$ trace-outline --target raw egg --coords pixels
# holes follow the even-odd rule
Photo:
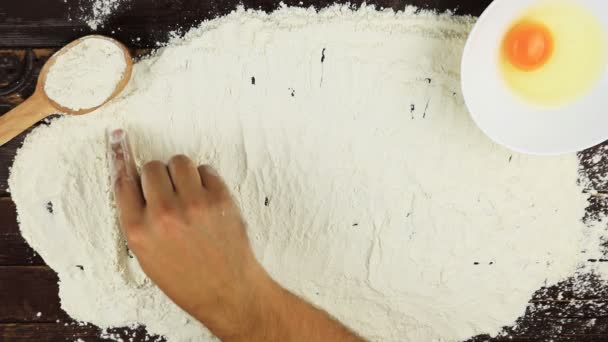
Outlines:
[[[521,98],[529,102],[542,105],[562,105],[574,100],[589,90],[601,77],[606,65],[606,37],[600,22],[592,12],[571,1],[553,1],[541,2],[525,11],[523,15],[516,19],[505,33],[501,44],[499,62],[501,73],[508,87]]]
[[[504,59],[518,69],[524,71],[531,71],[542,67],[549,59],[553,51],[553,37],[551,32],[544,24],[531,21],[521,21],[512,27],[505,37],[503,45],[503,53]]]

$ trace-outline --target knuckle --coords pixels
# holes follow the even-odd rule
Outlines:
[[[225,188],[221,188],[216,190],[214,198],[214,203],[215,201],[218,205],[227,206],[231,206],[233,203],[233,201],[231,193]]]
[[[212,211],[220,212],[224,212],[228,211],[231,207],[229,202],[225,200],[221,197],[216,197],[211,201],[209,202],[207,206],[207,210]]]
[[[117,176],[114,182],[114,186],[116,190],[120,191],[133,185],[134,182],[132,178],[123,176],[124,175],[120,175],[118,176]]]
[[[171,227],[178,226],[180,221],[179,216],[172,208],[164,206],[166,207],[159,207],[154,209],[153,216],[155,222],[162,227]]]
[[[122,226],[126,232],[138,231],[142,229],[143,225],[140,220],[137,220],[133,219],[127,220],[123,219],[122,222]]]
[[[208,174],[216,177],[221,178],[216,169],[211,166],[211,165],[206,164],[201,166],[205,171]]]
[[[143,218],[138,215],[126,215],[123,213],[119,213],[119,223],[121,227],[125,234],[129,233],[143,230],[144,226]]]
[[[153,216],[169,216],[173,215],[174,210],[172,206],[169,204],[163,201],[164,202],[158,202],[154,204],[154,207],[152,213]]]
[[[160,232],[162,236],[173,239],[174,238],[181,236],[188,221],[184,219],[182,215],[165,215],[158,215],[156,219],[157,232]]]
[[[191,162],[190,158],[185,155],[181,154],[179,154],[170,158],[169,163],[169,165],[175,166],[179,166],[186,165],[190,164]]]
[[[134,247],[139,246],[143,244],[146,237],[142,228],[140,224],[127,224],[124,229],[125,238],[129,246]]]
[[[157,169],[161,167],[164,167],[164,163],[158,160],[153,160],[145,163],[142,168],[143,172],[149,172],[149,171]]]
[[[219,176],[209,165],[203,164],[198,167],[199,173],[205,177],[208,177],[219,178]]]
[[[184,206],[184,208],[188,217],[194,217],[198,216],[204,211],[205,207],[205,202],[201,199],[190,199]]]

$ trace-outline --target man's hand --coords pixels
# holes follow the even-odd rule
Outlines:
[[[156,160],[144,164],[140,177],[137,171],[125,130],[114,130],[108,136],[112,181],[122,232],[144,271],[174,302],[203,323],[216,335],[224,340],[270,341],[275,340],[359,340],[325,313],[307,304],[283,289],[271,279],[256,260],[250,247],[242,216],[222,178],[209,166],[197,166],[187,157],[180,155],[173,157],[167,165]]]

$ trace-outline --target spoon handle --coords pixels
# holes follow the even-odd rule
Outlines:
[[[2,116],[0,116],[0,147],[41,120],[52,114],[55,110],[45,98],[37,93],[34,93],[33,95],[21,104]]]

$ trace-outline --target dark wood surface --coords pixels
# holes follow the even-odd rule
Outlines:
[[[109,339],[97,327],[74,323],[60,307],[56,275],[20,236],[14,206],[7,189],[8,172],[16,151],[22,143],[24,134],[0,148],[0,341],[76,341],[104,341]],[[32,93],[39,68],[53,51],[75,38],[91,32],[85,24],[78,20],[92,0],[0,0],[0,114],[8,111]],[[518,321],[517,327],[504,327],[505,336],[490,339],[486,336],[471,337],[470,342],[489,341],[554,341],[591,342],[608,341],[608,285],[591,275],[575,276],[555,286],[540,289],[532,296],[525,314]],[[138,56],[150,50],[136,50],[155,47],[157,43],[166,41],[169,32],[176,29],[187,29],[203,20],[226,14],[241,3],[246,7],[272,10],[278,6],[279,0],[125,0],[125,4],[99,32],[119,39],[131,47]],[[451,0],[378,0],[370,2],[379,7],[402,9],[408,4],[465,14],[479,15],[491,0],[462,1]],[[588,175],[592,182],[590,189],[602,194],[608,190],[608,162],[593,163],[593,156],[606,153],[601,145],[579,154],[582,174]],[[605,196],[591,197],[586,219],[608,212]],[[137,341],[145,341],[145,328],[134,329],[117,329],[108,333]],[[325,0],[304,0],[303,5],[321,8],[335,2]],[[285,4],[298,5],[299,0],[286,0]],[[352,1],[356,7],[362,1]],[[604,260],[591,260],[588,262],[604,262]]]

